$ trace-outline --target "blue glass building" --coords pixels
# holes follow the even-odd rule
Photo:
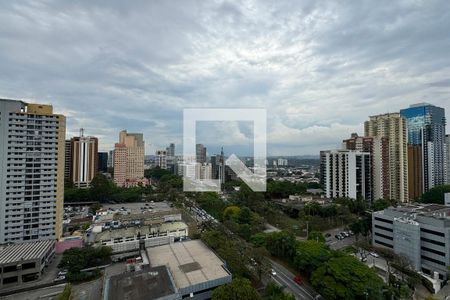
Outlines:
[[[422,152],[423,188],[425,192],[436,186],[445,184],[446,156],[445,138],[446,132],[446,126],[445,109],[440,107],[425,103],[412,105],[406,109],[400,111],[401,116],[405,118],[407,123],[408,144],[416,146],[421,146]]]

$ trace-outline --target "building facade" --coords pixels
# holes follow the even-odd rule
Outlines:
[[[139,133],[129,133],[125,130],[120,132],[119,137],[119,143],[115,143],[114,156],[114,181],[117,186],[121,187],[125,186],[125,182],[129,180],[133,181],[137,179],[142,179],[144,176],[144,145],[143,134]]]
[[[175,157],[175,145],[174,143],[170,143],[169,147],[166,148],[168,158],[169,157]]]
[[[160,168],[163,169],[167,169],[167,151],[165,150],[157,150],[155,154],[155,166]]]
[[[382,247],[390,249],[396,253],[406,257],[411,265],[416,271],[420,271],[436,279],[445,280],[448,278],[448,268],[450,264],[450,207],[432,204],[432,205],[413,205],[394,208],[392,207],[372,214],[372,241],[374,246]]]
[[[203,146],[203,144],[196,144],[196,161],[199,163],[206,163],[207,159],[206,155],[207,151],[206,147]]]
[[[98,172],[106,173],[108,170],[108,161],[109,157],[108,156],[108,152],[98,152]]]
[[[65,116],[54,114],[52,105],[33,104],[15,100],[0,99],[0,244],[60,238],[62,234],[64,185],[65,141]]]
[[[450,184],[450,135],[446,135],[446,145],[445,143],[446,149],[445,149],[446,151],[446,180],[447,184]]]
[[[66,163],[69,159],[70,164],[69,179],[77,188],[85,188],[89,187],[92,180],[98,172],[98,140],[96,137],[84,136],[84,130],[81,128],[79,137],[73,137],[70,141],[70,159],[66,158]]]
[[[361,199],[373,201],[371,168],[372,170],[371,156],[369,152],[363,152],[351,150],[332,150],[330,151],[321,151],[320,155],[321,159],[321,182],[324,187],[327,198],[344,198]]]
[[[406,119],[408,134],[408,144],[415,146],[416,151],[421,151],[420,157],[415,153],[408,159],[419,169],[422,174],[416,174],[421,176],[422,192],[425,192],[432,188],[446,183],[446,170],[447,164],[445,136],[446,138],[446,126],[445,109],[426,103],[411,105],[409,108],[401,110],[401,115]]]
[[[386,138],[389,142],[389,170],[390,198],[401,202],[405,202],[409,201],[408,170],[407,143],[406,120],[398,113],[389,113],[370,117],[369,121],[365,121],[365,136],[370,137]]]
[[[373,198],[374,200],[381,199],[390,199],[390,180],[389,146],[389,139],[382,137],[360,137],[354,132],[349,139],[343,141],[343,147],[344,149],[370,153],[372,161],[372,186]]]

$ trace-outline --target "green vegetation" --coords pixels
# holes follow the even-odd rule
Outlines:
[[[154,189],[150,186],[146,187],[124,188],[119,188],[102,174],[97,174],[92,180],[90,188],[86,189],[82,189],[71,187],[70,185],[65,187],[65,194],[64,196],[65,202],[86,202],[97,201],[102,203],[107,202],[137,202],[142,200],[143,195],[152,193]]]
[[[441,185],[443,186],[438,186],[431,189],[422,195],[421,200],[421,202],[425,203],[444,204],[445,193],[450,193],[450,185]]]
[[[218,254],[222,259],[226,261],[227,268],[231,271],[234,277],[238,277],[253,278],[253,275],[242,260],[243,255],[250,251],[246,247],[246,245],[242,243],[238,240],[230,239],[227,234],[221,231],[217,230],[212,230],[210,231],[206,231],[202,233],[201,238],[204,242]]]
[[[325,237],[323,235],[320,231],[311,231],[308,235],[308,240],[312,240],[318,242],[325,243],[326,241]]]
[[[252,286],[249,280],[241,278],[236,278],[238,279],[233,279],[231,283],[226,285],[221,286],[215,289],[212,296],[212,300],[257,300],[262,299],[257,292]]]
[[[312,286],[327,299],[363,299],[367,295],[368,299],[381,299],[383,289],[387,290],[387,288],[377,274],[355,258],[343,252],[331,250],[326,244],[312,240],[304,241],[296,241],[294,236],[286,232],[278,232],[265,235],[267,248],[272,255],[278,257],[294,266],[299,273],[311,278]],[[251,237],[256,240],[262,239],[260,238]]]
[[[74,248],[64,251],[62,259],[57,268],[62,268],[67,269],[68,272],[66,277],[69,282],[76,282],[90,280],[99,276],[100,272],[97,270],[86,272],[82,272],[82,270],[103,265],[110,263],[110,257],[112,251],[110,247],[101,247],[97,248],[89,247],[84,248]]]
[[[331,300],[340,299],[382,299],[382,291],[385,285],[380,277],[374,272],[355,258],[351,256],[344,255],[335,257],[324,263],[312,273],[311,280],[312,285],[327,299]]]
[[[273,282],[270,282],[266,287],[265,291],[265,295],[263,299],[268,300],[295,300],[295,298],[292,294],[284,292],[282,287],[281,287]]]
[[[62,293],[57,298],[57,300],[69,300],[71,295],[71,288],[72,288],[70,283],[66,284]]]

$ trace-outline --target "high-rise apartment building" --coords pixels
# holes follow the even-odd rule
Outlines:
[[[114,150],[110,150],[108,154],[108,158],[107,167],[109,168],[113,168],[114,166]]]
[[[66,151],[66,155],[68,155],[65,160],[69,165],[68,178],[77,188],[87,188],[97,173],[98,169],[98,140],[96,137],[84,136],[84,130],[81,128],[79,137],[73,137],[70,141],[70,151]],[[67,167],[65,172],[67,174]]]
[[[450,184],[450,135],[446,135],[446,145],[445,143],[446,149],[446,183],[449,184]]]
[[[206,163],[207,159],[206,158],[207,149],[201,144],[196,144],[196,161],[199,163]]]
[[[155,166],[160,168],[163,169],[167,169],[167,151],[163,150],[157,150],[155,154]]]
[[[52,105],[33,104],[15,100],[0,99],[0,244],[7,243],[60,238],[62,234],[63,205],[64,189],[65,135],[65,116],[54,114]]]
[[[343,140],[343,148],[347,150],[353,150],[363,152],[367,152],[371,154],[372,164],[372,168],[371,172],[372,176],[372,186],[373,198],[374,200],[381,199],[390,199],[389,163],[389,139],[382,137],[362,137],[355,133],[353,133],[350,139]]]
[[[125,183],[128,181],[135,181],[144,178],[144,145],[143,134],[139,133],[129,133],[125,130],[120,132],[119,137],[119,143],[115,143],[114,156],[114,181],[118,187],[129,186]]]
[[[175,155],[175,145],[174,143],[170,143],[169,147],[166,148],[167,156],[170,157],[174,157]]]
[[[415,155],[415,152],[410,154],[414,154],[409,159],[415,168],[423,174],[418,173],[414,176],[421,176],[420,182],[422,183],[422,191],[425,192],[434,187],[446,183],[446,145],[445,143],[446,129],[445,109],[426,103],[411,105],[409,108],[401,110],[401,115],[406,119],[408,134],[408,144],[414,146],[416,151],[420,151],[422,155]],[[414,188],[417,182],[413,182],[410,189]]]
[[[320,155],[321,159],[320,174],[321,172],[321,183],[324,187],[327,198],[344,198],[361,199],[373,201],[372,186],[372,169],[371,156],[369,152],[363,152],[351,150],[332,150],[330,151],[321,151]]]
[[[402,202],[409,202],[408,179],[407,139],[406,126],[406,120],[397,113],[382,114],[384,115],[371,116],[369,120],[365,122],[365,137],[373,137],[384,138],[389,141],[389,168],[390,198]]]

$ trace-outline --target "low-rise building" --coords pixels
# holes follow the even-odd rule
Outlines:
[[[177,221],[173,222],[170,222],[144,226],[136,226],[124,228],[107,230],[99,233],[91,233],[94,237],[94,246],[107,246],[111,247],[114,253],[136,250],[140,248],[140,240],[147,247],[155,246],[172,243],[178,240],[186,238],[188,235],[188,227],[184,222]]]
[[[0,289],[3,287],[22,284],[22,283],[35,280],[40,278],[44,271],[44,269],[52,260],[55,254],[55,246],[56,242],[53,240],[45,240],[41,241],[31,242],[26,243],[14,244],[0,248]]]
[[[232,276],[225,266],[224,262],[200,240],[194,240],[177,243],[169,244],[157,247],[147,248],[147,253],[151,267],[166,266],[173,279],[176,289],[180,295],[180,299],[187,298],[197,300],[210,299],[212,295],[212,291],[217,287],[231,282]]]
[[[382,211],[373,212],[372,219],[373,245],[386,248],[391,249],[396,253],[407,257],[411,265],[414,269],[434,278],[444,281],[448,279],[448,268],[450,265],[450,207],[446,206],[433,204],[429,205],[421,204],[423,205],[412,205],[388,208]]]

